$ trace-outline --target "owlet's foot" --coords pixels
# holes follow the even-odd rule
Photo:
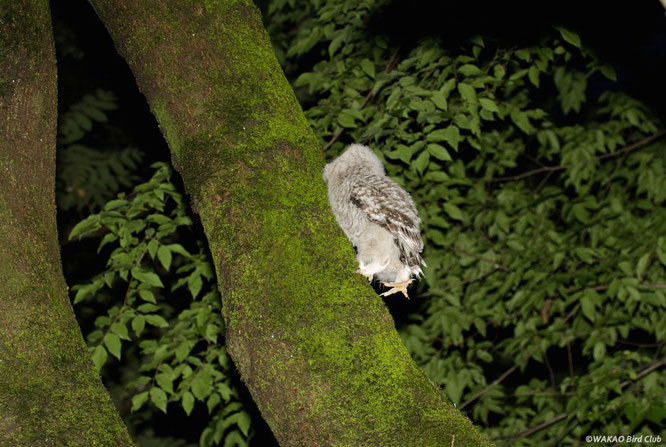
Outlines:
[[[387,287],[391,287],[391,289],[386,292],[382,293],[381,296],[388,296],[400,292],[409,300],[409,297],[407,291],[407,286],[413,282],[413,279],[397,283],[383,283],[383,285]]]

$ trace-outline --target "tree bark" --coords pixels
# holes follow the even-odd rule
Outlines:
[[[393,321],[384,304],[361,275],[357,275],[353,250],[337,225],[329,209],[322,174],[324,162],[318,142],[276,60],[258,12],[251,1],[90,0],[134,74],[170,146],[173,163],[182,176],[194,209],[201,217],[216,268],[226,324],[228,349],[253,397],[282,446],[450,446],[455,434],[455,446],[492,445],[462,414],[458,412],[414,364],[395,331]]]
[[[57,239],[55,201],[55,146],[57,105],[56,90],[56,68],[50,19],[47,0],[24,0],[0,3],[0,168],[0,340],[0,446],[124,446],[132,444],[125,427],[98,376],[73,313],[62,273]]]

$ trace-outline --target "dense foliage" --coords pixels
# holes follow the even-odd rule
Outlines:
[[[598,62],[582,45],[577,35],[563,28],[548,30],[531,45],[516,45],[478,35],[454,46],[433,35],[399,45],[367,27],[371,17],[381,13],[382,1],[271,0],[265,3],[266,23],[277,53],[329,158],[339,154],[349,142],[369,144],[385,161],[388,173],[413,194],[424,222],[426,276],[412,293],[411,312],[398,329],[415,360],[441,389],[500,445],[573,445],[589,434],[665,434],[666,346],[666,181],[663,125],[644,105],[615,88],[613,69]],[[117,106],[113,96],[101,91],[85,98],[60,119],[59,207],[98,210],[73,228],[70,238],[96,238],[100,261],[96,275],[72,287],[73,300],[92,353],[139,445],[186,445],[183,439],[157,437],[149,426],[160,412],[180,412],[200,428],[200,445],[247,445],[253,431],[225,349],[219,300],[203,237],[188,214],[184,199],[165,164],[154,164],[151,179],[109,201],[111,197],[137,179],[133,173],[142,156],[138,150],[104,151],[77,144]]]
[[[136,372],[126,371],[126,389],[130,391],[133,413],[150,401],[159,411],[166,412],[168,402],[176,402],[188,416],[198,401],[206,404],[211,419],[201,435],[201,446],[217,444],[223,439],[226,445],[246,445],[250,424],[249,415],[243,411],[229,374],[231,364],[223,343],[224,324],[221,315],[221,299],[215,287],[212,267],[201,245],[188,249],[179,243],[178,232],[191,227],[193,222],[187,215],[183,196],[170,181],[172,169],[164,163],[156,163],[154,176],[147,182],[136,186],[132,193],[107,202],[102,211],[89,216],[71,230],[70,239],[103,234],[97,251],[107,259],[105,270],[88,282],[72,287],[75,305],[94,301],[95,311],[94,329],[86,335],[97,369],[102,369],[111,355],[120,361],[124,349],[123,342],[132,342],[139,350],[134,353],[141,365]],[[188,294],[177,293],[180,288],[187,288]]]

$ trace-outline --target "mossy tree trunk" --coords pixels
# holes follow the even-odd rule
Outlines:
[[[261,411],[282,446],[344,445],[349,446],[449,446],[455,434],[455,446],[491,445],[467,419],[460,414],[414,364],[398,337],[386,307],[361,275],[356,275],[354,253],[330,212],[321,175],[324,162],[320,146],[274,56],[258,12],[251,1],[90,0],[132,70],[170,146],[173,163],[182,176],[194,208],[202,220],[216,268],[226,324],[228,349]]]
[[[62,272],[56,231],[55,186],[56,86],[56,68],[50,19],[47,0],[22,0],[0,2],[0,158],[0,446],[123,446],[132,444],[125,427],[98,376],[74,316]]]

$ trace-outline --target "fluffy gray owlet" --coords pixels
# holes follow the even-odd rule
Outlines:
[[[374,277],[391,289],[381,295],[389,295],[400,291],[407,297],[407,285],[413,281],[412,277],[420,278],[423,274],[419,264],[425,265],[420,253],[424,249],[419,229],[421,222],[411,196],[386,175],[381,161],[369,147],[354,143],[343,153],[325,167],[323,176],[328,185],[328,197],[334,216],[347,237],[357,250],[357,258],[360,268],[356,271],[366,276],[371,281]]]

